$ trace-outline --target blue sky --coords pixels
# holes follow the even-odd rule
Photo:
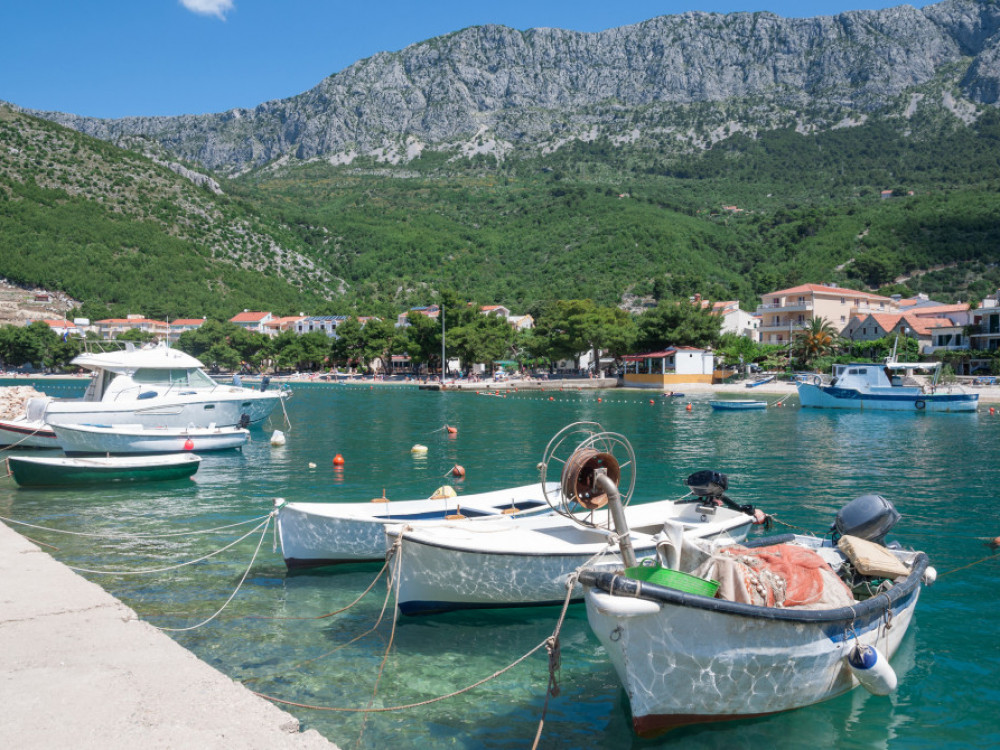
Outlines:
[[[493,3],[464,0],[374,0],[355,2],[336,0],[5,0],[0,7],[0,99],[30,108],[101,117],[194,114],[254,106],[268,100],[292,96],[315,86],[325,77],[377,52],[398,50],[413,43],[472,25],[496,23],[519,29],[553,27],[584,31],[596,31],[690,10],[725,13],[767,10],[786,17],[809,17],[859,9],[876,9],[904,4],[902,0],[659,0],[502,0]],[[921,8],[925,2],[908,3]]]

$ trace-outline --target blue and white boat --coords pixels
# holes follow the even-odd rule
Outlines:
[[[834,366],[833,377],[828,383],[821,375],[814,375],[812,380],[800,380],[796,383],[802,407],[865,410],[863,409],[925,412],[971,412],[977,409],[979,395],[968,393],[956,386],[940,387],[938,383],[941,367],[940,363],[910,363],[888,362],[884,364],[860,363]],[[920,381],[913,378],[918,370],[932,372]]]
[[[768,405],[766,401],[758,400],[736,399],[738,400],[714,400],[709,402],[713,410],[730,411],[755,410],[762,410],[766,409]]]

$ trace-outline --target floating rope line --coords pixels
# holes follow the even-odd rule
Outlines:
[[[168,538],[218,532],[254,523],[258,523],[270,517],[270,512],[269,514],[244,521],[208,529],[166,533],[162,534],[123,534],[119,533],[107,534],[80,532],[47,527],[0,516],[0,521],[21,526],[54,533],[76,536],[95,538],[131,540],[136,539],[153,539]]]
[[[964,570],[976,566],[985,562],[1000,560],[1000,556],[994,554],[968,564],[937,575],[939,579],[952,573]]]
[[[264,527],[253,556],[242,577],[233,592],[223,605],[212,615],[198,624],[189,627],[177,628],[164,627],[153,625],[158,629],[162,631],[175,632],[181,632],[194,630],[203,626],[215,619],[232,601],[241,588],[253,566],[267,533],[267,528],[270,523],[271,517],[270,514],[263,525]]]
[[[269,514],[262,523],[241,537],[217,550],[196,559],[161,568],[156,568],[137,570],[96,570],[78,567],[66,564],[68,568],[75,571],[100,575],[136,575],[158,573],[179,569],[205,560],[215,556],[231,548],[262,528],[264,529],[261,540],[266,532],[273,514]]]

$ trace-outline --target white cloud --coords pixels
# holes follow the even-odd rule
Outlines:
[[[234,8],[234,4],[233,0],[180,0],[181,4],[190,11],[203,15],[213,15],[225,21],[225,14]]]

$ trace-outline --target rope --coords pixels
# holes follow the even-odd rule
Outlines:
[[[193,560],[161,568],[125,571],[94,570],[66,565],[73,571],[102,575],[134,575],[166,572],[188,566],[205,560],[215,556],[229,549],[245,539],[263,527],[265,535],[270,522],[271,514],[269,514],[264,522],[260,524],[246,534],[220,549]]]
[[[168,533],[164,534],[102,534],[72,531],[41,526],[1,516],[0,521],[7,523],[49,532],[77,536],[96,538],[129,540],[138,539],[157,539],[202,534],[213,533],[253,523],[257,523],[269,518],[271,514],[266,515],[228,525],[216,527],[210,529]]]
[[[551,636],[538,644],[506,667],[496,671],[491,675],[465,687],[444,695],[413,703],[384,707],[350,707],[341,707],[323,706],[292,701],[279,698],[261,692],[253,691],[258,696],[275,703],[294,707],[321,711],[343,713],[385,713],[413,709],[437,703],[466,693],[502,675],[518,666],[550,643]],[[561,627],[569,601],[572,588],[570,588],[559,622]]]
[[[4,446],[2,450],[8,450],[16,448],[30,438],[41,432],[45,428],[41,427],[36,429],[31,432],[24,435],[21,439],[14,443]]]
[[[213,620],[229,605],[241,588],[253,566],[267,533],[268,527],[272,516],[269,516],[263,525],[264,527],[253,556],[238,584],[230,596],[222,606],[210,617],[195,625],[182,628],[173,628],[156,626],[160,631],[175,632],[181,632],[190,631],[202,627]]]
[[[559,642],[559,635],[565,619],[572,596],[572,592],[578,579],[580,570],[590,564],[588,563],[579,568],[570,575],[566,583],[567,592],[560,615],[553,633],[545,642],[549,657],[549,679],[542,711],[532,748],[532,750],[536,750],[542,734],[550,697],[558,697],[560,691],[556,677],[561,665],[561,654]]]
[[[938,577],[939,579],[954,572],[962,571],[988,561],[995,561],[1000,559],[1000,556],[994,554],[968,564],[951,570],[944,573],[940,573]]]
[[[398,539],[387,553],[387,561],[368,587],[353,601],[344,607],[322,615],[309,617],[261,617],[253,616],[247,619],[279,621],[319,620],[328,618],[344,612],[350,609],[359,602],[371,591],[387,569],[392,558],[396,553],[401,543],[401,539]]]

